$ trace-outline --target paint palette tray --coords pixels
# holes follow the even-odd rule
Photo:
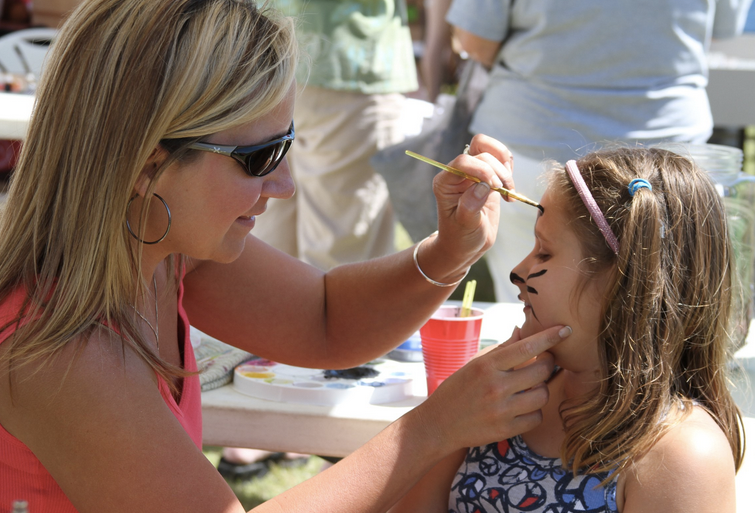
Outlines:
[[[236,391],[256,398],[280,402],[288,402],[332,406],[342,404],[379,404],[400,401],[412,396],[412,376],[401,369],[401,364],[387,360],[378,360],[357,368],[338,371],[313,369],[291,366],[263,359],[259,359],[237,366],[234,372],[233,385]]]

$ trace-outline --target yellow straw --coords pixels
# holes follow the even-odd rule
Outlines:
[[[465,178],[474,182],[480,183],[481,180],[462,171],[446,165],[434,160],[411,151],[407,150],[405,152],[407,155],[461,177]],[[544,210],[542,206],[536,202],[522,195],[504,188],[503,187],[495,188],[491,186],[491,190],[498,192],[503,196],[507,196],[537,208],[543,212]]]
[[[462,309],[461,307],[460,317],[466,317],[471,315],[471,310],[475,292],[476,286],[476,280],[471,280],[466,283],[465,289],[462,302]]]

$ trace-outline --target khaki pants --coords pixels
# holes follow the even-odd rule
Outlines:
[[[369,161],[377,150],[402,141],[401,114],[404,98],[401,94],[368,95],[310,87],[302,89],[296,99],[295,118],[296,139],[287,157],[297,189],[294,197],[288,200],[270,199],[266,213],[258,217],[253,235],[281,250],[323,270],[345,263],[365,260],[394,252],[394,219],[385,182],[370,166]]]

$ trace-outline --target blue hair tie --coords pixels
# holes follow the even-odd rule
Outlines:
[[[628,186],[629,195],[633,197],[639,189],[646,188],[652,191],[652,186],[646,179],[636,178],[631,181]]]

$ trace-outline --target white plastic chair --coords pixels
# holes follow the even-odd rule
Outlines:
[[[43,70],[44,61],[50,46],[54,40],[57,33],[57,29],[47,28],[33,28],[14,31],[0,38],[0,72],[26,75],[33,74],[38,78]]]

